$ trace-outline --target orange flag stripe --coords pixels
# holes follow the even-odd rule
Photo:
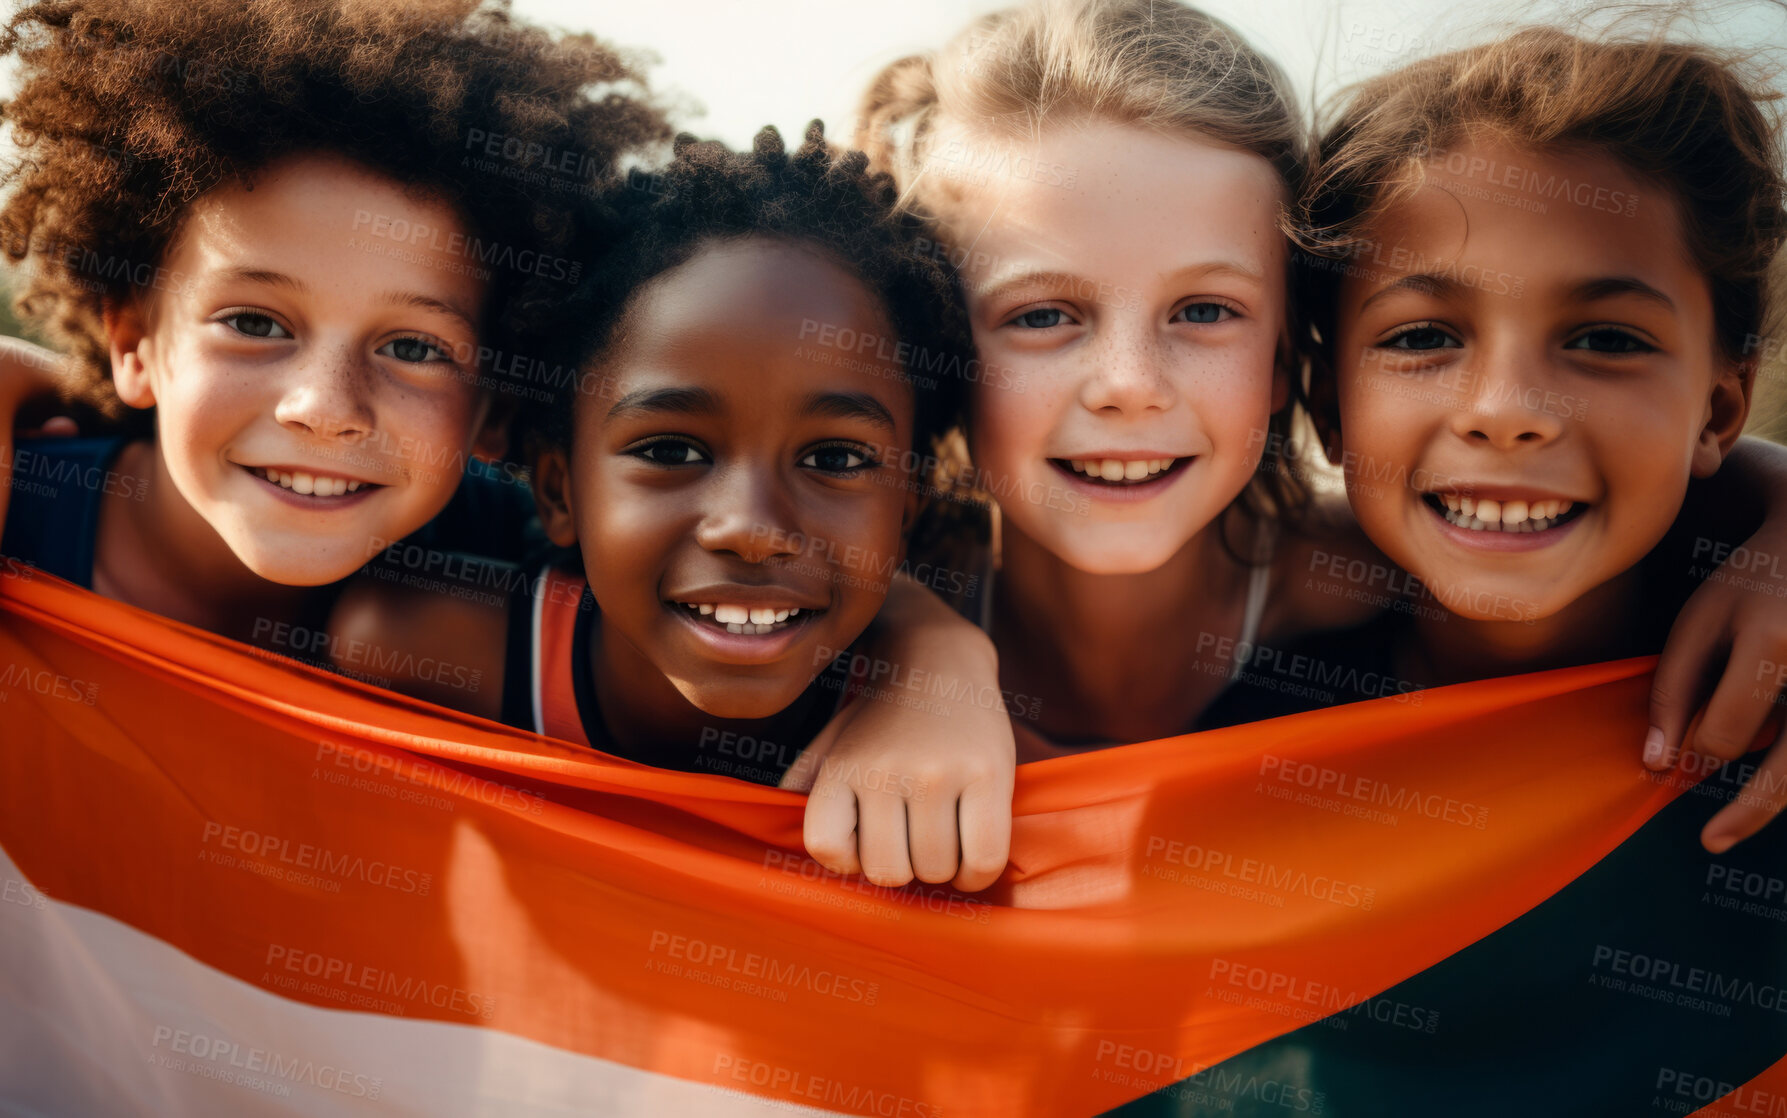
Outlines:
[[[1514,919],[1594,863],[1683,789],[1639,767],[1649,659],[1470,684],[1028,766],[1019,775],[1012,867],[996,889],[972,898],[935,885],[891,891],[827,874],[800,853],[801,797],[719,777],[658,771],[442,710],[259,653],[40,576],[0,578],[0,846],[43,894],[119,920],[221,972],[298,1003],[492,1030],[620,1065],[771,1099],[859,1114],[1095,1114],[1381,991]]]

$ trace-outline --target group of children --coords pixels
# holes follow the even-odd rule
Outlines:
[[[849,153],[813,129],[793,154],[767,129],[749,153],[678,138],[638,74],[601,43],[526,27],[498,3],[308,4],[62,0],[25,7],[6,29],[22,81],[3,111],[19,144],[0,221],[25,314],[66,352],[73,374],[18,347],[1,352],[2,552],[116,599],[285,654],[377,647],[462,667],[382,681],[420,697],[643,763],[809,788],[808,850],[836,870],[983,888],[1008,857],[1013,764],[1353,699],[1665,649],[1644,763],[1668,768],[1684,748],[1725,760],[1749,751],[1775,704],[1756,672],[1787,639],[1787,605],[1696,569],[1680,541],[1787,551],[1787,466],[1770,445],[1741,439],[1779,295],[1768,276],[1787,231],[1780,127],[1739,59],[1660,36],[1587,38],[1540,28],[1403,66],[1351,91],[1313,143],[1278,68],[1210,15],[1149,0],[1029,0],[874,78]],[[1787,757],[1777,746],[1702,837],[1717,852],[1753,833],[1782,807]],[[72,377],[106,436],[13,438],[19,401]],[[1287,654],[1352,667],[1345,695],[1320,695],[1273,671]],[[1313,441],[1346,476],[1346,501],[1312,484]]]

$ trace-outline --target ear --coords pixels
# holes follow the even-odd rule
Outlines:
[[[147,317],[139,299],[129,297],[121,302],[106,301],[101,315],[107,335],[112,378],[118,397],[128,406],[145,409],[155,406],[154,381],[154,342],[147,332]]]
[[[1742,432],[1749,413],[1752,388],[1759,364],[1754,360],[1733,362],[1721,359],[1708,397],[1704,424],[1694,447],[1691,464],[1692,477],[1708,478],[1716,472]]]
[[[566,452],[556,447],[539,452],[534,461],[532,483],[538,513],[545,534],[552,543],[562,548],[577,544],[577,530],[571,490],[571,472]]]
[[[474,438],[472,453],[475,457],[493,460],[499,459],[508,451],[510,427],[517,411],[516,401],[510,396],[498,395],[488,400],[482,423]]]

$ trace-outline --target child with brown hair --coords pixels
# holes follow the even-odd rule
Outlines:
[[[1742,59],[1662,37],[1591,39],[1540,27],[1409,65],[1354,89],[1317,147],[1300,217],[1316,256],[1309,269],[1315,411],[1362,528],[1443,607],[1384,620],[1301,649],[1426,686],[1650,653],[1664,641],[1732,654],[1694,746],[1722,761],[1749,747],[1774,695],[1754,686],[1770,646],[1675,610],[1686,594],[1692,545],[1677,550],[1668,536],[1732,453],[1749,411],[1760,348],[1779,321],[1769,271],[1787,237],[1781,129]],[[1374,1005],[1419,1007],[1439,1023],[1431,1032],[1318,1022],[1225,1062],[1219,1077],[1292,1067],[1332,1114],[1630,1114],[1660,1107],[1685,1113],[1747,1084],[1787,1053],[1778,976],[1787,962],[1777,909],[1741,903],[1742,883],[1775,880],[1787,855],[1787,833],[1777,827],[1733,851],[1779,808],[1783,754],[1779,745],[1760,766],[1715,779],[1663,808],[1590,870],[1497,932],[1371,999]],[[1758,629],[1775,623],[1761,594],[1748,608]],[[1747,1110],[1771,1094],[1745,1087],[1729,1104]],[[1748,778],[1748,789],[1720,811],[1723,794]],[[1724,701],[1738,679],[1749,701]]]
[[[1297,475],[1292,402],[1303,386],[1292,338],[1305,332],[1289,281],[1288,211],[1304,187],[1303,135],[1281,73],[1224,24],[1188,6],[1123,0],[1038,0],[978,19],[937,53],[894,62],[872,82],[863,102],[861,144],[899,179],[906,202],[934,221],[942,254],[960,270],[984,375],[971,386],[967,431],[975,481],[997,501],[997,575],[983,619],[1001,654],[1001,682],[1009,692],[1051,696],[1038,726],[1019,726],[1020,760],[1162,736],[1269,712],[1289,689],[1230,683],[1271,652],[1374,616],[1397,599],[1401,573],[1362,537],[1339,500],[1312,498]],[[1659,729],[1687,720],[1690,689],[1666,685],[1716,665],[1716,641],[1680,641],[1667,650],[1657,701]],[[1750,642],[1775,640],[1787,617],[1748,608],[1745,593],[1713,580],[1696,592],[1688,616],[1721,615]],[[1746,469],[1720,477],[1719,493],[1766,497],[1773,522],[1783,514],[1781,459],[1767,446],[1743,445]],[[1714,713],[1727,709],[1723,692],[1750,689],[1750,666],[1731,663]],[[1375,695],[1402,694],[1396,676],[1377,675]],[[1750,544],[1773,552],[1771,528]],[[1329,575],[1359,569],[1367,581]]]
[[[136,4],[110,0],[60,0],[30,5],[10,18],[0,51],[22,65],[18,88],[3,110],[20,150],[5,172],[0,232],[8,257],[27,268],[19,303],[27,318],[67,350],[86,399],[114,413],[133,408],[125,437],[28,441],[9,456],[13,499],[0,545],[8,555],[109,595],[244,641],[293,623],[320,629],[338,582],[387,546],[429,525],[453,498],[470,455],[501,452],[510,392],[526,392],[529,314],[566,293],[578,267],[565,251],[570,209],[623,158],[668,138],[668,128],[622,57],[587,37],[562,37],[512,21],[505,4],[223,3]]]

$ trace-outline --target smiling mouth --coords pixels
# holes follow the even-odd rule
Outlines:
[[[787,630],[805,622],[825,611],[795,607],[780,608],[750,607],[736,604],[680,602],[668,603],[687,613],[694,622],[716,628],[735,635],[764,635]]]
[[[1449,523],[1471,531],[1511,533],[1537,533],[1554,529],[1575,519],[1589,508],[1589,504],[1560,499],[1516,500],[1475,499],[1467,496],[1429,492],[1422,495],[1426,504]]]
[[[1095,484],[1115,486],[1133,486],[1154,481],[1173,472],[1190,462],[1191,458],[1162,457],[1143,459],[1096,458],[1090,459],[1049,459],[1057,468],[1074,473]]]
[[[244,466],[246,470],[254,476],[295,494],[317,498],[330,498],[384,487],[375,483],[365,482],[334,476],[298,471],[285,471],[269,468]]]

